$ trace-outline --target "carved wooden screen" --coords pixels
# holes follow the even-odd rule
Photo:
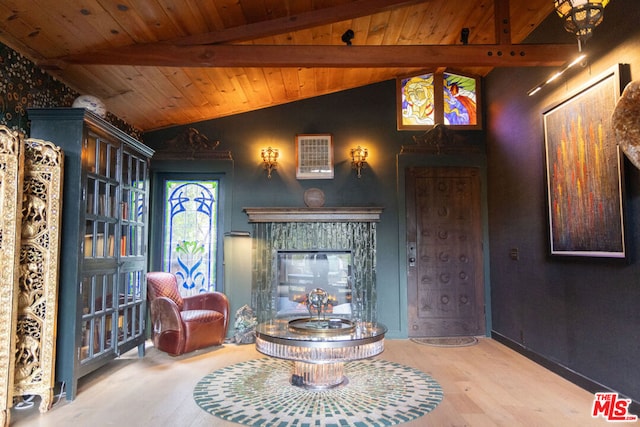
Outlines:
[[[20,255],[20,272],[18,297],[17,339],[15,369],[15,395],[41,395],[40,412],[48,411],[52,403],[55,361],[57,293],[61,212],[61,203],[63,156],[61,149],[50,142],[36,139],[27,139],[24,145],[25,167],[23,188],[22,239]]]
[[[22,195],[22,180],[23,162],[22,137],[5,126],[0,126],[0,373],[0,424],[4,426],[9,424],[9,409],[12,405],[13,394],[15,334],[17,298],[15,299],[18,276],[20,237],[18,232],[20,223],[20,210]]]

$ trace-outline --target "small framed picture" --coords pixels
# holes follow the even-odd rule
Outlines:
[[[297,160],[296,175],[296,179],[333,179],[334,175],[333,152],[332,134],[304,134],[296,136],[296,162]]]

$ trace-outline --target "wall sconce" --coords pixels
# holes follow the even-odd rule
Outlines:
[[[352,148],[350,152],[352,160],[352,168],[357,170],[357,177],[361,179],[361,170],[367,166],[366,160],[368,156],[368,150],[359,146],[356,148]]]
[[[591,37],[594,28],[602,22],[603,18],[603,10],[610,0],[554,0],[554,4],[557,14],[564,20],[564,27],[568,32],[573,33],[577,36],[579,51],[582,51],[582,43]]]
[[[269,147],[266,149],[262,149],[261,154],[265,170],[267,171],[267,176],[270,180],[272,171],[273,170],[277,169],[277,162],[279,155],[279,150]]]

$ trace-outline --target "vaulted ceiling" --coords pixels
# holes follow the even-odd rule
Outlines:
[[[575,45],[547,45],[519,44],[554,10],[552,0],[140,0],[0,0],[0,41],[28,58],[78,92],[97,96],[104,101],[109,111],[143,131],[227,116],[361,86],[421,71],[450,69],[484,76],[494,67],[560,65],[577,50]],[[347,30],[354,31],[350,46],[341,39]],[[469,28],[468,45],[462,42],[462,28]]]

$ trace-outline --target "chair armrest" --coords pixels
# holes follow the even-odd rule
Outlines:
[[[213,310],[222,314],[224,319],[224,331],[227,331],[229,323],[229,315],[230,307],[228,299],[224,293],[218,292],[208,292],[183,298],[183,310]]]
[[[159,297],[151,301],[150,308],[151,320],[153,328],[153,332],[157,334],[170,330],[183,332],[183,323],[181,319],[180,311],[174,301],[166,297]]]
[[[220,292],[208,292],[186,297],[183,297],[183,310],[213,310],[222,313],[227,319],[229,316],[229,303],[226,295]]]

